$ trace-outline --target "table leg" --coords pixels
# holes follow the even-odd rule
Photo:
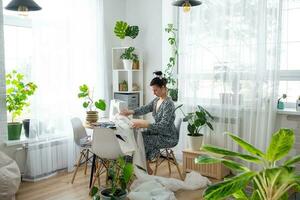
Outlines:
[[[93,177],[93,176],[95,169],[95,164],[96,156],[97,155],[93,154],[93,157],[91,169],[91,174],[90,179],[89,188],[91,188]]]

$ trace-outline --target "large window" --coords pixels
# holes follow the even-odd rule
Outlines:
[[[281,51],[280,79],[279,90],[279,95],[287,94],[287,101],[292,103],[293,106],[296,100],[300,95],[300,59],[299,55],[300,51],[300,30],[299,26],[300,10],[300,0],[283,0],[282,18]]]

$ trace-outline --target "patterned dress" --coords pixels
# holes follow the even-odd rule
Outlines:
[[[146,131],[142,131],[145,148],[146,156],[147,160],[152,160],[158,154],[160,149],[165,148],[170,148],[175,146],[178,142],[179,138],[179,134],[176,129],[174,124],[175,116],[175,107],[173,102],[170,97],[167,97],[161,104],[157,112],[156,109],[157,103],[160,98],[155,98],[148,104],[134,110],[134,115],[143,115],[152,112],[152,115],[155,121],[154,123],[150,124]]]

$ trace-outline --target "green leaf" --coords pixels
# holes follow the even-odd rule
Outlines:
[[[206,122],[207,126],[213,131],[214,130],[212,124],[210,122]]]
[[[235,135],[234,135],[231,133],[227,133],[232,139],[244,149],[248,151],[250,153],[257,156],[261,157],[265,157],[265,154],[261,151],[245,141],[239,137]]]
[[[250,200],[261,200],[258,193],[259,190],[254,190],[254,192],[253,192],[251,197]]]
[[[79,87],[79,88],[82,93],[84,93],[88,92],[89,88],[88,87],[86,84],[83,84],[83,85]]]
[[[227,180],[223,182],[217,183],[210,186],[204,191],[204,198],[207,199],[212,200],[223,199],[230,196],[236,192],[244,188],[245,188],[248,183],[256,174],[255,172],[246,172],[244,173],[239,175],[231,179]]]
[[[133,165],[130,163],[126,163],[123,169],[123,174],[125,183],[128,184],[128,183],[131,179],[133,174],[133,169],[134,171]]]
[[[292,148],[295,140],[295,136],[293,130],[289,129],[280,129],[279,131],[274,134],[273,134],[270,145],[269,146],[267,151],[266,156],[269,162],[274,162],[281,159],[282,158],[287,155]]]
[[[250,171],[250,169],[246,167],[241,164],[234,161],[223,159],[222,162],[226,167],[233,170],[242,172],[249,171]]]
[[[83,105],[84,108],[87,108],[88,107],[90,102],[84,102]]]
[[[139,31],[139,27],[137,26],[128,26],[128,27],[125,32],[125,35],[131,37],[129,38],[135,39],[138,35]]]
[[[91,197],[92,196],[96,195],[99,189],[98,188],[94,186],[91,190],[90,195],[91,193]]]
[[[258,158],[250,155],[244,154],[243,154],[236,152],[225,149],[210,145],[204,145],[202,148],[202,150],[218,154],[231,157],[237,157],[243,160],[251,162],[258,163],[262,161]]]
[[[105,111],[106,107],[106,104],[104,100],[100,99],[96,102],[95,103],[96,108],[101,109],[99,110]]]
[[[244,190],[239,190],[233,194],[233,196],[235,199],[242,200],[248,200],[249,199],[247,195]]]
[[[286,161],[285,161],[284,165],[287,166],[293,165],[294,164],[300,161],[300,155],[296,155],[298,156],[295,156],[290,159]]]
[[[189,133],[193,134],[194,133],[196,129],[195,125],[189,123],[187,128],[189,132]]]
[[[115,25],[114,30],[115,35],[121,39],[124,39],[126,35],[126,31],[128,27],[128,24],[126,22],[122,21],[117,21]]]
[[[195,163],[200,164],[211,164],[218,163],[222,162],[223,159],[219,158],[211,157],[207,155],[202,155],[204,156],[200,156],[196,158],[195,159]]]

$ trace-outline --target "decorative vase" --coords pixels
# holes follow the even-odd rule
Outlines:
[[[30,119],[25,119],[23,120],[23,124],[25,135],[28,139],[29,137],[29,133],[30,123]]]
[[[189,140],[189,143],[190,149],[196,151],[200,151],[201,146],[202,146],[203,141],[203,137],[202,135],[200,136],[188,136]]]
[[[108,189],[105,189],[100,192],[100,196],[102,200],[110,200],[112,199],[125,200],[127,196],[127,192],[125,192],[122,190],[118,188],[117,189],[116,193],[118,194],[119,192],[120,194],[115,196],[114,198],[110,195],[111,191],[111,188],[106,188]]]
[[[87,111],[86,114],[87,114],[86,119],[87,122],[89,123],[93,123],[98,121],[98,112],[96,111]]]
[[[132,60],[124,59],[123,58],[123,63],[124,69],[128,70],[132,70],[133,61]]]
[[[8,140],[19,140],[20,138],[22,127],[22,123],[16,122],[12,122],[8,123]]]

